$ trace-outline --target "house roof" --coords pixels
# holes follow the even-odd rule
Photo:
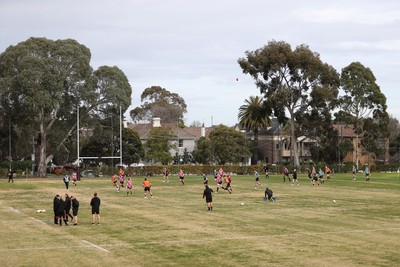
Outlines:
[[[161,124],[161,128],[167,128],[175,135],[180,139],[191,139],[195,140],[199,139],[202,135],[202,127],[186,127],[182,128],[173,123],[164,123],[166,124]],[[135,124],[129,123],[127,127],[133,130],[133,131],[138,133],[140,139],[145,140],[147,139],[150,132],[154,127],[151,123],[143,124]],[[209,134],[213,128],[211,127],[204,127],[205,133],[205,137],[208,137]]]
[[[269,127],[259,130],[259,134],[268,135],[280,135],[282,130],[280,126],[280,124],[277,119],[278,118],[272,118],[271,123],[271,125]]]

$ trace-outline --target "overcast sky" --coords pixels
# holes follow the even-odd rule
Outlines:
[[[160,86],[183,97],[188,107],[185,119],[187,125],[196,120],[206,125],[222,123],[231,126],[237,122],[238,109],[249,96],[260,95],[251,77],[242,73],[237,61],[248,50],[252,51],[262,47],[272,40],[288,42],[293,47],[306,43],[312,51],[319,53],[322,60],[331,65],[339,72],[352,62],[358,61],[373,71],[382,92],[386,95],[389,113],[400,120],[400,1],[394,0],[325,1],[311,0],[245,0],[204,0],[200,1],[180,0],[27,0],[0,0],[0,52],[31,37],[44,37],[55,40],[71,38],[88,47],[92,54],[91,65],[95,69],[102,65],[117,66],[127,75],[133,90],[132,99],[132,108],[140,105],[140,95],[146,87]]]

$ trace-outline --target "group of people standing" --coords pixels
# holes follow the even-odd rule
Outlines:
[[[54,198],[53,202],[54,220],[54,224],[62,226],[63,221],[65,226],[68,226],[69,217],[74,222],[74,226],[78,225],[78,216],[79,208],[80,204],[76,197],[70,196],[66,193],[64,198],[57,194]],[[93,197],[91,200],[90,204],[92,208],[92,224],[100,224],[100,206],[101,202],[99,197],[97,196],[97,192],[95,192]],[[70,213],[72,207],[72,216]]]
[[[77,197],[69,196],[66,192],[64,200],[60,195],[57,194],[54,198],[53,202],[54,220],[54,224],[58,224],[62,227],[62,222],[64,222],[64,225],[68,226],[68,220],[70,217],[72,221],[73,219],[74,225],[78,225],[78,219],[79,201],[75,198]],[[73,215],[69,214],[71,209],[72,208]]]

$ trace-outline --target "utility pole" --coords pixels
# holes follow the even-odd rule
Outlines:
[[[11,170],[12,166],[12,154],[11,149],[12,145],[10,144],[12,144],[11,139],[11,114],[9,114],[9,170]]]

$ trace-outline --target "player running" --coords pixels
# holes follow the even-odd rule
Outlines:
[[[315,183],[316,181],[318,186],[321,184],[319,182],[317,173],[315,167],[313,166],[311,171],[311,175],[313,179],[312,180],[312,184],[314,187]]]
[[[258,186],[262,187],[262,185],[259,181],[259,174],[256,170],[255,173],[255,188],[256,190]]]
[[[329,167],[327,166],[325,166],[325,171],[327,180],[329,181],[331,179],[330,176],[331,171]]]
[[[184,173],[182,169],[180,169],[178,173],[179,179],[183,186],[185,184],[184,181],[185,174]]]
[[[293,170],[292,179],[292,185],[293,187],[295,181],[297,183],[297,187],[299,185],[298,176],[297,178],[297,173],[296,169]]]
[[[324,182],[324,176],[323,178],[324,173],[321,168],[320,168],[318,172],[319,179],[322,185]]]
[[[169,172],[167,167],[165,167],[163,171],[163,183],[167,182],[168,184],[169,180]]]
[[[128,196],[129,193],[132,195],[133,182],[131,178],[129,178],[127,184],[126,189],[127,187],[126,195]]]

